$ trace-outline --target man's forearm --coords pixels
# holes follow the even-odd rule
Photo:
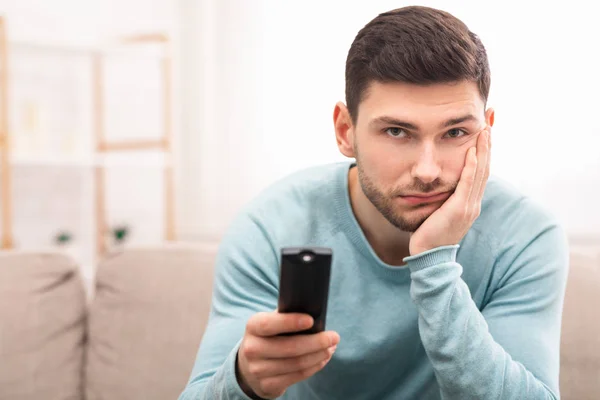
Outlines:
[[[554,399],[558,397],[520,363],[513,360],[509,354],[497,343],[489,332],[487,323],[471,298],[468,287],[461,278],[462,268],[455,260],[458,246],[446,246],[406,259],[411,270],[411,296],[418,310],[420,335],[426,352],[432,363],[444,399],[480,399],[484,398],[521,399]]]

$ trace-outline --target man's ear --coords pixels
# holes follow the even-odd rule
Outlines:
[[[495,115],[495,112],[493,108],[488,108],[485,113],[485,117],[487,125],[488,125],[491,127],[493,127]]]
[[[337,144],[340,151],[345,157],[355,158],[354,149],[354,127],[350,115],[346,106],[342,102],[338,102],[335,106],[333,116]]]

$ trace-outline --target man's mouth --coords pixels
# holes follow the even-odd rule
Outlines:
[[[431,194],[427,193],[418,193],[402,196],[398,196],[402,201],[412,205],[418,204],[433,203],[441,201],[445,201],[451,194],[451,192],[440,192]]]

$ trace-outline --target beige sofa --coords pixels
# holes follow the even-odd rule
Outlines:
[[[137,248],[113,255],[98,266],[95,289],[91,301],[87,302],[77,265],[61,254],[12,252],[0,253],[0,400],[122,400],[164,400],[177,398],[188,379],[206,321],[210,302],[214,248],[177,244],[150,248]],[[573,253],[563,322],[561,384],[562,399],[570,400],[600,399],[600,323],[598,309],[600,302],[600,246],[592,244],[578,247]]]
[[[150,248],[137,248],[109,257],[98,266],[93,300],[88,301],[77,265],[63,254],[10,252],[0,253],[0,400],[99,400],[176,399],[188,379],[208,315],[211,291],[214,250],[181,244]]]

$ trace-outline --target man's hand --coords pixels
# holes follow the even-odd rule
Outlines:
[[[323,368],[330,360],[340,339],[338,334],[332,331],[313,334],[307,334],[288,336],[276,336],[282,333],[291,333],[300,331],[310,328],[315,321],[308,315],[303,314],[271,312],[269,313],[259,313],[250,318],[246,327],[246,331],[238,352],[237,367],[237,378],[241,388],[251,397],[256,396],[269,399],[280,397],[288,387],[311,376]]]
[[[490,147],[489,128],[485,128],[478,136],[476,147],[469,148],[459,182],[455,191],[438,210],[428,217],[411,237],[409,246],[410,256],[415,255],[441,246],[458,244],[466,234],[480,214],[481,208],[481,203],[489,175],[490,163]]]

